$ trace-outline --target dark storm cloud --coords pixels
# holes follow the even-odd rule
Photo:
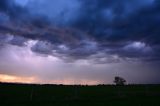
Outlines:
[[[136,0],[123,0],[119,1],[115,0],[101,0],[103,1],[95,0],[89,0],[87,1],[82,1],[84,5],[83,9],[82,10],[84,9],[81,16],[78,20],[77,23],[74,23],[74,26],[90,33],[91,37],[101,44],[103,44],[103,49],[107,48],[111,50],[106,52],[113,54],[118,54],[123,57],[143,58],[152,54],[151,59],[154,54],[155,58],[159,58],[155,56],[158,56],[156,52],[157,52],[158,48],[154,46],[156,46],[156,44],[159,48],[160,42],[159,36],[160,20],[160,8],[159,1],[149,0],[140,0],[142,1]],[[125,50],[124,49],[127,45],[131,45],[128,43],[138,41],[142,43],[145,43],[146,48],[145,46],[143,49],[150,48],[150,47],[154,49],[152,53],[148,50],[149,51],[144,51],[135,47],[131,49]]]
[[[4,13],[10,17],[10,22],[7,24],[0,24],[0,30],[1,34],[5,34],[9,33],[15,36],[20,36],[27,39],[39,40],[31,49],[35,52],[43,54],[53,54],[53,52],[59,53],[63,56],[69,57],[74,59],[89,58],[97,58],[97,53],[103,53],[101,60],[109,60],[117,62],[123,58],[127,59],[129,58],[151,60],[159,59],[160,43],[160,36],[159,38],[160,30],[160,4],[158,0],[119,0],[121,1],[113,0],[78,0],[73,7],[70,3],[63,0],[58,1],[60,2],[52,1],[44,1],[47,8],[43,10],[43,3],[35,6],[36,1],[35,1],[27,6],[22,7],[14,2],[9,2],[9,0],[0,0],[0,11]],[[23,42],[16,42],[19,38],[16,40],[12,40],[13,44],[17,43],[20,44]],[[59,5],[52,8],[51,3]],[[103,58],[108,56],[113,57],[113,59],[105,58]],[[34,6],[35,11],[31,11]],[[114,58],[116,54],[118,57]],[[37,7],[40,10],[36,10]],[[58,12],[55,11],[57,8]],[[1,15],[0,17],[5,17]],[[19,40],[22,41],[22,39]]]
[[[123,0],[119,1],[115,0],[100,0],[102,1],[96,0],[89,0],[87,1],[83,1],[84,6],[82,10],[84,9],[81,16],[75,24],[74,23],[75,27],[88,31],[93,37],[101,42],[102,41],[107,42],[105,41],[112,42],[131,40],[144,40],[151,36],[154,41],[152,42],[156,42],[158,36],[155,35],[156,34],[160,33],[156,31],[158,31],[160,19],[158,18],[159,16],[160,8],[159,10],[159,5],[152,0],[146,0],[148,1],[143,0],[139,1],[140,0]],[[157,37],[152,37],[154,35]]]
[[[2,12],[6,12],[7,14],[8,11],[12,11],[11,8],[11,4],[10,6],[9,0],[1,0],[0,3],[0,11]]]
[[[85,84],[112,83],[114,76],[122,76],[130,83],[159,83],[160,55],[160,30],[159,32],[160,24],[160,0],[0,0],[0,76],[0,80],[9,81],[5,75],[10,76],[31,77],[40,79],[42,83],[67,83],[65,82],[76,84],[82,83]],[[19,80],[23,83],[22,79]],[[34,80],[30,82],[34,82]]]
[[[25,15],[27,12],[27,10],[23,8],[22,7],[15,4],[13,0],[1,0],[0,3],[0,12],[7,14],[11,19],[12,17],[12,21],[14,19],[20,20],[16,18],[20,17],[19,18],[23,16],[21,15]]]

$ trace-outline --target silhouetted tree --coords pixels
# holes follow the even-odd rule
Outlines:
[[[124,78],[117,76],[116,76],[114,80],[114,83],[117,85],[125,85],[126,84],[126,80]]]

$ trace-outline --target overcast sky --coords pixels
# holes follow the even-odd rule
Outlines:
[[[0,82],[14,82],[37,83],[66,84],[112,84],[115,76],[120,76],[126,79],[128,83],[145,84],[159,84],[160,82],[160,36],[160,0],[0,0]]]

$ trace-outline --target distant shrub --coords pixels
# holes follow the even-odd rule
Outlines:
[[[114,80],[114,83],[117,85],[125,85],[126,84],[126,80],[124,78],[117,76],[116,76]]]

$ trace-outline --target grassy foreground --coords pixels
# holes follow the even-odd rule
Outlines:
[[[74,86],[54,85],[35,85],[29,84],[31,85],[23,84],[14,84],[0,83],[0,106],[160,106],[160,85],[135,85],[119,86],[109,85],[89,86]]]

